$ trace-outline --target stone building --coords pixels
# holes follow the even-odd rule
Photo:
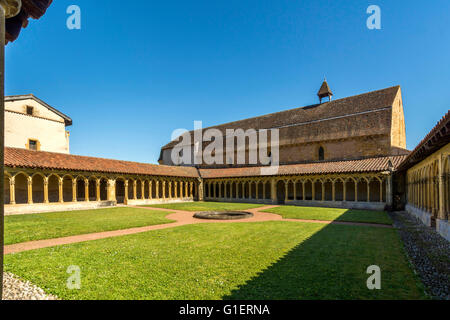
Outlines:
[[[69,154],[70,150],[69,143],[70,133],[65,129],[72,125],[72,120],[67,116],[31,94],[30,95],[12,96],[5,97],[5,147],[23,148],[36,151],[45,151],[63,153]]]

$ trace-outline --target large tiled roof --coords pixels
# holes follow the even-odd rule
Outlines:
[[[302,164],[283,165],[279,167],[278,171],[274,172],[270,172],[266,166],[264,170],[270,173],[264,174],[263,167],[246,167],[236,168],[214,169],[200,169],[201,178],[221,178],[244,177],[267,175],[305,175],[322,174],[345,173],[379,172],[389,170],[389,161],[391,161],[393,170],[395,170],[406,157],[405,154],[401,156],[397,156],[373,158],[358,160],[327,162],[306,163]]]
[[[21,29],[27,27],[29,18],[38,19],[43,16],[48,8],[51,4],[53,0],[22,0],[22,6],[21,10],[19,14],[12,18],[6,19],[6,42],[11,42],[17,39],[21,31]]]
[[[399,169],[407,169],[413,166],[438,150],[450,142],[450,110],[448,110],[447,113],[418,145],[409,155],[401,165]]]
[[[280,144],[299,143],[337,139],[369,135],[390,134],[392,119],[392,106],[401,86],[396,86],[380,90],[310,106],[284,111],[210,127],[202,130],[213,128],[220,130],[225,135],[226,129],[280,129]],[[161,149],[169,149],[176,145],[179,141],[172,141]],[[190,136],[193,137],[193,131]]]
[[[65,170],[91,172],[150,175],[160,176],[183,177],[198,177],[197,169],[190,167],[186,167],[164,166],[125,161],[107,159],[91,157],[55,153],[35,151],[13,148],[5,148],[5,166],[9,167],[28,168],[50,169],[55,170]]]
[[[262,167],[241,167],[218,169],[198,169],[191,167],[165,166],[100,158],[44,152],[13,148],[5,148],[5,166],[10,167],[39,169],[60,170],[107,173],[124,174],[131,174],[196,178],[201,176],[203,178],[220,178],[243,177],[260,176],[269,175],[273,176],[282,175],[297,175],[343,173],[381,172],[389,169],[389,159],[393,165],[392,169],[396,169],[407,156],[399,156],[372,158],[360,160],[309,163],[288,165],[284,165],[280,166],[278,171],[274,172],[265,173]],[[265,171],[269,168],[264,167]]]

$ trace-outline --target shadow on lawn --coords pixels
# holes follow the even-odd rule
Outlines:
[[[222,299],[230,300],[297,300],[306,299],[310,300],[323,299],[373,299],[388,298],[392,299],[421,298],[411,270],[403,268],[397,268],[399,260],[403,264],[403,254],[400,246],[391,245],[396,238],[395,230],[363,227],[328,225],[289,251],[286,255]],[[370,265],[379,265],[385,276],[383,290],[369,290],[366,283],[369,276],[366,272]],[[380,241],[383,237],[386,242]]]

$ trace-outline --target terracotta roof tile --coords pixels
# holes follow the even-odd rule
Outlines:
[[[5,148],[5,166],[9,167],[30,168],[82,171],[108,173],[131,174],[180,177],[189,177],[194,178],[198,177],[197,169],[190,167],[183,167],[165,166],[133,162],[81,156],[56,153],[44,152],[13,148]]]
[[[341,161],[329,162],[322,162],[286,165],[282,165],[276,173],[271,173],[266,175],[304,175],[321,174],[344,173],[381,172],[389,169],[389,160],[391,160],[394,171],[406,157],[406,155],[401,156],[382,157],[376,158],[371,158],[360,160]],[[200,169],[200,173],[203,178],[222,178],[241,177],[260,176],[262,171],[262,167],[243,167],[239,168],[211,169]]]

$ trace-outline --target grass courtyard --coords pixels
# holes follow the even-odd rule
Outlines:
[[[93,241],[6,255],[5,269],[25,279],[64,299],[418,299],[425,298],[420,284],[408,265],[396,230],[370,227],[331,225],[279,221],[273,222],[225,224],[199,224]],[[366,268],[372,265],[379,265],[382,271],[382,290],[368,290]],[[66,271],[71,264],[81,268],[81,290],[69,290],[66,286],[68,275]]]
[[[174,222],[164,217],[169,213],[158,211],[153,211],[145,209],[131,208],[122,207],[120,208],[115,208],[92,210],[59,212],[9,216],[5,217],[5,245],[30,241],[62,237],[99,232],[125,229],[139,227],[169,223]]]
[[[282,206],[262,211],[278,214],[287,219],[294,219],[315,220],[330,221],[357,222],[392,225],[392,221],[386,212],[382,211],[357,210],[351,209],[326,208],[314,207],[283,206]]]
[[[249,223],[202,223],[140,233],[10,254],[5,256],[5,270],[42,288],[48,293],[64,299],[154,299],[158,300],[169,299],[225,299],[229,300],[282,299],[426,299],[422,285],[409,266],[399,235],[395,229],[345,225],[334,225],[289,221],[269,221]],[[132,208],[111,209],[6,217],[6,238],[9,243],[157,224],[168,223],[166,212]],[[262,206],[243,204],[185,203],[154,206],[162,208],[192,211],[225,210],[242,210]],[[368,290],[366,283],[369,276],[366,271],[372,264],[381,268],[381,290]],[[68,290],[67,285],[69,266],[78,266],[81,271],[81,290]],[[343,215],[332,209],[321,211],[306,210],[308,218],[301,215],[300,219],[325,220],[327,210],[329,219],[338,219]],[[366,215],[354,214],[354,221],[367,219]],[[287,217],[299,217],[297,213]],[[380,218],[379,223],[387,221]]]

